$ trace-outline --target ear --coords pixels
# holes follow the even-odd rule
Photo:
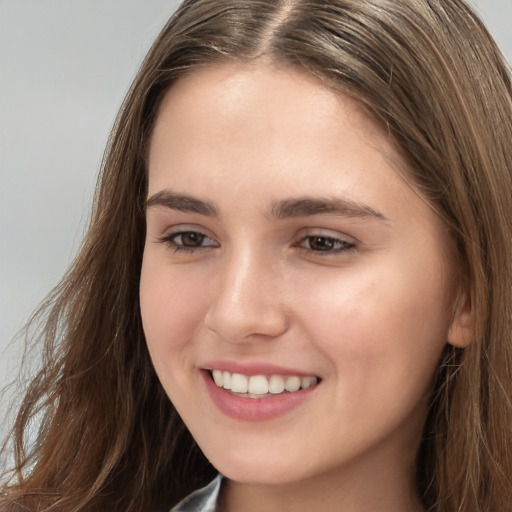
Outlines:
[[[466,292],[460,292],[455,303],[454,310],[454,315],[448,334],[448,343],[459,348],[465,348],[473,341],[474,335],[474,314],[469,296]]]

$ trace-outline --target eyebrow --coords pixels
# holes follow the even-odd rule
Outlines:
[[[365,204],[357,202],[347,198],[306,198],[290,199],[274,203],[271,210],[272,216],[277,219],[325,214],[333,214],[352,218],[369,219],[376,219],[384,221],[388,220],[383,214]]]
[[[388,220],[383,214],[365,204],[346,198],[317,198],[303,197],[280,201],[273,203],[270,212],[271,217],[278,220],[297,217],[327,214],[333,214],[350,218]],[[158,206],[180,211],[195,213],[209,217],[220,218],[220,214],[214,204],[199,199],[189,195],[176,193],[169,190],[162,190],[149,197],[146,203],[146,208],[157,207]]]
[[[149,197],[146,203],[146,209],[152,207],[158,206],[180,211],[195,213],[211,217],[219,218],[219,213],[213,204],[207,202],[188,195],[175,193],[168,190],[162,190]]]

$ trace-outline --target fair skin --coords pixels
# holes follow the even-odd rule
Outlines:
[[[462,344],[461,316],[452,312],[456,292],[451,244],[435,213],[396,172],[406,166],[389,138],[376,127],[354,100],[335,92],[302,71],[262,63],[251,66],[219,65],[191,73],[172,87],[161,107],[150,145],[147,232],[140,287],[142,317],[149,350],[162,385],[206,456],[228,480],[222,495],[223,511],[411,511],[422,510],[414,485],[414,466],[433,375],[446,342]],[[310,383],[298,391],[239,393],[222,388],[223,370],[249,382],[284,382],[303,377]]]

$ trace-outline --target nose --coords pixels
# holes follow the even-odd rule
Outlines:
[[[251,339],[273,339],[283,334],[288,328],[288,316],[285,305],[285,291],[279,269],[273,268],[270,258],[258,258],[248,253],[227,259],[215,280],[216,288],[213,292],[213,296],[204,320],[206,327],[220,338],[231,343],[246,342]]]

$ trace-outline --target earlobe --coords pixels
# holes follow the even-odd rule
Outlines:
[[[471,302],[467,293],[461,293],[456,303],[454,318],[448,332],[448,343],[459,348],[465,348],[473,341],[474,335],[474,318],[473,309],[471,306]]]

